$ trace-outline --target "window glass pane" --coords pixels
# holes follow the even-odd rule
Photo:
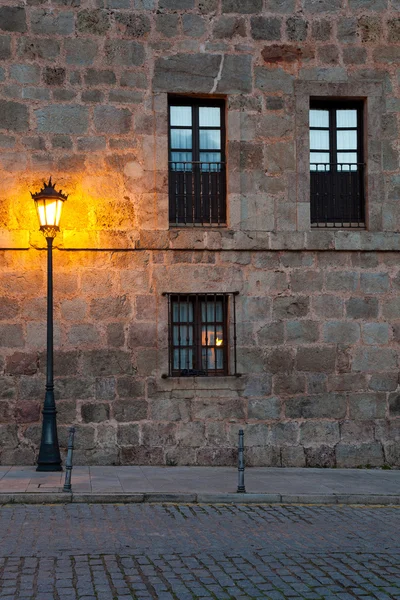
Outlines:
[[[199,107],[199,123],[200,127],[219,127],[221,123],[220,114],[222,110],[218,107]]]
[[[193,306],[192,302],[183,301],[181,302],[173,302],[173,322],[193,322]]]
[[[202,322],[207,322],[222,321],[223,319],[222,301],[216,301],[215,303],[212,297],[206,302],[202,302],[201,304]]]
[[[357,150],[357,130],[346,130],[342,131],[338,130],[337,133],[337,148],[341,150],[348,150],[346,149]]]
[[[341,153],[337,153],[338,170],[345,171],[357,171],[357,153]]]
[[[319,171],[329,171],[329,153],[325,153],[312,152],[310,155],[310,170],[314,171],[318,170]]]
[[[345,110],[341,109],[336,111],[337,127],[352,127],[357,128],[357,110],[353,109],[350,110],[348,109]]]
[[[170,124],[173,126],[192,126],[192,110],[191,106],[170,106]]]
[[[206,370],[215,369],[215,352],[214,348],[202,348],[202,368]]]
[[[192,171],[192,152],[171,152],[171,160],[170,169],[174,171]]]
[[[192,129],[171,129],[171,147],[174,148],[184,149],[188,149],[192,148]]]
[[[200,130],[200,149],[221,149],[221,130]]]
[[[180,325],[182,326],[173,326],[173,344],[176,346],[193,346],[193,326]]]
[[[222,346],[223,344],[223,334],[222,327],[219,325],[215,326],[215,328],[213,323],[212,325],[202,326],[202,345],[205,346],[215,346],[213,345]]]
[[[221,170],[221,153],[217,152],[209,152],[211,153],[204,152],[200,152],[201,171],[212,171],[216,172]]]
[[[329,150],[329,131],[321,130],[310,130],[310,149],[315,150]]]
[[[193,349],[175,349],[173,353],[173,368],[177,370],[189,369],[193,369]]]
[[[310,109],[310,127],[320,127],[329,128],[329,110]]]

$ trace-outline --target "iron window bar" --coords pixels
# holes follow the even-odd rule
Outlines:
[[[324,163],[310,162],[311,193],[311,226],[317,228],[365,228],[364,183],[365,163]]]
[[[171,225],[180,226],[184,225],[199,226],[207,225],[220,227],[226,225],[226,166],[225,162],[183,161],[169,161],[169,195],[170,201],[169,220]]]
[[[237,371],[237,356],[236,345],[237,341],[236,324],[236,297],[239,292],[217,293],[162,293],[168,299],[168,376],[173,377],[203,376],[240,375]]]

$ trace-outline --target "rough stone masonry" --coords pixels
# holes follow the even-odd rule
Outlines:
[[[49,175],[69,196],[55,243],[55,369],[60,443],[65,451],[67,426],[76,424],[77,464],[235,465],[238,428],[245,428],[247,465],[342,467],[400,465],[400,181],[398,127],[400,107],[400,0],[29,0],[22,2],[2,1],[0,7],[0,406],[0,464],[34,464],[40,437],[41,407],[44,398],[46,275],[45,240],[39,231],[31,195]],[[227,227],[170,227],[168,220],[168,93],[226,99],[228,214]],[[365,107],[366,229],[311,229],[308,118],[310,98],[362,98]],[[235,292],[237,296],[237,348],[239,377],[162,377],[168,370],[168,307],[164,292]]]

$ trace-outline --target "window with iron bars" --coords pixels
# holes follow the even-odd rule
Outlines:
[[[236,337],[236,293],[220,293],[182,294],[168,293],[168,327],[169,363],[169,376],[215,376],[232,374],[237,376]]]
[[[171,225],[182,226],[220,226],[226,224],[226,181],[225,158],[225,121],[224,116],[225,104],[223,100],[194,99],[183,97],[170,97],[169,102],[169,221]]]
[[[364,169],[363,154],[363,102],[335,100],[337,101],[312,100],[310,104],[310,168],[311,190],[311,224],[315,227],[365,227]]]

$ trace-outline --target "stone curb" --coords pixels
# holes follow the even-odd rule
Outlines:
[[[395,505],[400,506],[400,495],[352,494],[284,494],[250,493],[241,494],[237,493],[201,493],[197,494],[156,492],[146,493],[92,493],[38,492],[14,493],[0,493],[0,505],[11,504],[55,504],[78,503],[165,503],[214,504],[218,503],[235,504],[323,504],[336,505],[340,504],[355,505]]]

